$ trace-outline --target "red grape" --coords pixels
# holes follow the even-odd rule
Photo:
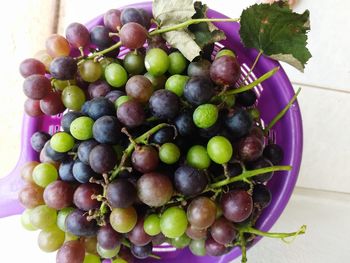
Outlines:
[[[136,147],[136,148],[132,154],[131,158],[133,167],[138,171],[142,173],[146,173],[154,171],[157,167],[159,163],[159,159],[158,154],[154,147],[147,145],[145,146]]]
[[[61,181],[55,181],[48,185],[45,189],[44,194],[44,198],[45,202],[48,206],[57,210],[60,210],[66,207],[68,207],[72,205],[73,201],[73,196],[74,190],[72,186],[72,185],[67,182]]]
[[[137,195],[137,191],[134,185],[127,180],[123,178],[114,181],[109,184],[108,184],[107,188],[106,195],[107,200],[111,206],[111,207],[116,208],[126,208],[130,206],[136,201]]]
[[[246,191],[242,190],[233,190],[224,194],[223,195],[221,199],[221,205],[223,213],[224,216],[229,220],[236,223],[241,222],[245,220],[251,215],[253,208],[253,201],[251,195],[249,195]]]
[[[148,235],[144,230],[144,220],[143,218],[139,218],[137,223],[133,229],[127,235],[127,236],[132,244],[139,246],[143,246],[151,242],[152,238],[152,236]]]
[[[220,244],[225,245],[230,243],[235,239],[237,232],[235,229],[233,224],[225,218],[223,217],[219,217],[214,223],[211,227],[211,228],[210,232],[212,237],[216,242]]]
[[[187,209],[187,217],[189,222],[192,226],[193,227],[197,228],[204,229],[209,227],[214,223],[216,215],[216,204],[210,199],[206,197],[202,196],[191,201],[191,202]]]
[[[69,43],[75,48],[84,47],[88,44],[89,44],[90,38],[90,34],[87,28],[83,25],[79,23],[72,23],[67,27],[66,32],[66,37]]]
[[[32,117],[37,117],[43,115],[44,115],[40,107],[40,100],[33,100],[28,98],[25,102],[24,105],[24,110],[26,113],[27,114]]]
[[[103,248],[103,249],[110,250],[114,249],[121,244],[123,237],[121,234],[117,232],[112,228],[110,224],[107,224],[107,225],[100,227],[100,228],[97,234],[97,239],[99,246]]]
[[[19,200],[22,205],[26,208],[34,208],[40,205],[44,204],[43,194],[44,190],[44,189],[39,186],[35,184],[29,184],[24,187],[24,189],[23,187],[19,193]]]
[[[58,92],[50,92],[49,94],[42,99],[40,101],[40,108],[44,114],[49,115],[55,115],[61,113],[65,110],[65,108],[61,99],[61,94]]]
[[[139,24],[134,22],[131,22],[124,25],[123,25],[119,33],[122,44],[126,47],[130,49],[135,49],[140,48],[143,46],[146,41],[147,37],[147,31],[143,26]]]
[[[21,62],[19,70],[21,75],[25,78],[29,77],[29,76],[37,74],[40,75],[45,75],[46,71],[45,65],[40,61],[36,59],[32,58],[28,58]]]
[[[229,56],[225,55],[215,59],[210,68],[210,77],[214,82],[215,84],[223,86],[231,86],[235,84],[239,78],[241,73],[240,65],[239,64],[236,57]]]
[[[74,204],[80,209],[84,211],[88,211],[92,209],[96,209],[100,207],[100,202],[95,199],[92,198],[93,195],[98,196],[96,195],[102,194],[102,189],[100,185],[90,183],[86,183],[81,185],[75,190],[74,195]]]
[[[30,76],[26,78],[23,84],[23,91],[25,95],[29,98],[34,100],[38,100],[43,98],[50,92],[51,88],[51,83],[49,79],[42,75],[35,74]]]
[[[142,103],[144,103],[148,102],[153,92],[153,89],[151,81],[149,79],[142,75],[138,75],[131,77],[127,82],[125,88],[127,95],[133,98]]]
[[[84,245],[81,241],[77,240],[73,240],[65,243],[63,245],[58,251],[56,257],[56,263],[82,263],[84,260],[85,254],[85,250]]]
[[[129,100],[118,107],[117,112],[117,116],[120,122],[124,124],[126,126],[130,128],[134,128],[141,125],[145,120],[145,114],[142,104],[135,100]]]
[[[120,15],[121,17],[121,11],[117,9],[110,9],[112,10],[108,10],[104,15],[104,19],[103,17],[104,24],[110,31],[115,32],[119,31],[121,24]]]

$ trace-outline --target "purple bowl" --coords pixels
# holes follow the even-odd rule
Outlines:
[[[294,168],[290,171],[276,172],[268,184],[273,196],[270,206],[265,209],[255,226],[263,231],[267,231],[272,227],[283,211],[289,200],[295,186],[301,162],[303,138],[302,121],[299,107],[297,101],[283,118],[275,125],[272,132],[274,141],[282,147],[285,153],[283,165],[290,165]],[[46,131],[52,134],[60,129],[60,121],[61,115],[51,117],[46,116],[34,118],[24,115],[22,126],[21,154],[18,163],[12,172],[7,177],[0,179],[0,218],[21,213],[23,209],[18,200],[18,193],[24,183],[19,174],[20,168],[25,162],[38,159],[38,154],[30,147],[30,139],[32,134],[37,131]],[[281,67],[275,75],[258,86],[255,91],[259,94],[258,105],[263,121],[267,124],[287,104],[294,94],[293,87],[284,71]],[[160,255],[163,261],[148,259],[141,262],[166,262],[170,263],[183,262],[184,258],[192,263],[217,262],[227,262],[236,258],[241,255],[240,248],[234,248],[230,253],[220,257],[196,257],[188,249],[176,250],[169,246],[162,246],[154,249],[155,254]],[[227,39],[221,42],[221,44],[236,51],[239,60],[243,71],[247,72],[258,54],[257,50],[244,48],[240,40],[238,23],[214,23],[226,33]],[[261,57],[254,71],[255,78],[259,77],[276,66],[281,66],[278,62],[266,57]],[[101,15],[86,24],[89,29],[104,22]],[[138,3],[131,7],[143,8],[151,13],[152,2]],[[208,17],[223,18],[228,18],[217,11],[209,10]],[[258,237],[255,242],[259,241]]]

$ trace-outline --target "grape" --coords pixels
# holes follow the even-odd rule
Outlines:
[[[225,124],[231,133],[231,135],[235,138],[239,138],[244,136],[247,135],[252,127],[253,123],[251,118],[248,112],[242,109],[240,109],[229,112],[225,118]]]
[[[41,163],[34,168],[33,173],[33,179],[36,184],[42,187],[46,187],[47,186],[52,182],[57,180],[58,176],[57,170],[52,164],[48,163]]]
[[[170,238],[174,238],[182,236],[185,232],[187,228],[188,223],[185,211],[181,208],[174,206],[173,207],[167,208],[162,215],[160,219],[160,225],[161,231],[166,237]]]
[[[191,77],[188,81],[185,87],[184,92],[184,97],[185,97],[187,101],[196,106],[203,104],[209,101],[214,94],[214,89],[213,85],[209,79],[201,77]]]
[[[73,85],[66,87],[62,93],[62,100],[65,107],[71,110],[79,111],[84,103],[86,99],[84,92],[84,91],[77,86]]]
[[[90,41],[90,34],[87,28],[83,25],[79,23],[71,23],[66,29],[66,38],[69,43],[74,47],[76,48],[80,48],[84,47],[88,45]]]
[[[134,100],[129,100],[118,107],[117,112],[117,116],[120,122],[124,124],[126,127],[130,128],[134,128],[139,126],[143,124],[145,120],[145,113],[143,107],[138,101]]]
[[[274,165],[278,165],[283,161],[284,155],[283,149],[278,145],[276,144],[269,144],[264,148],[263,155]]]
[[[50,141],[50,145],[53,150],[57,152],[62,153],[70,151],[73,147],[75,143],[74,140],[74,138],[69,134],[65,132],[59,132],[55,134],[54,134],[51,139]]]
[[[254,184],[252,199],[253,197],[254,206],[256,206],[260,209],[266,208],[270,204],[272,199],[272,195],[270,191],[266,185],[260,184],[256,184],[255,186]]]
[[[148,17],[145,16],[145,13],[141,12],[140,13],[140,9],[132,8],[125,8],[121,13],[121,14],[120,18],[123,25],[133,22],[137,23],[141,25],[146,28],[147,28],[149,21],[147,21]]]
[[[93,254],[86,254],[84,259],[83,263],[101,263],[101,261],[100,257]]]
[[[28,58],[30,59],[25,59],[25,60],[21,62],[19,69],[21,75],[25,78],[29,77],[29,76],[38,74],[39,75],[45,75],[46,71],[45,65],[40,61],[36,59],[32,58]]]
[[[26,114],[32,117],[36,117],[40,116],[44,114],[40,108],[40,101],[38,100],[33,100],[28,98],[25,102],[24,105],[24,110]]]
[[[224,245],[231,243],[236,238],[237,232],[235,229],[234,225],[229,221],[223,217],[219,217],[214,223],[211,227],[211,228],[210,232],[213,239],[218,243]]]
[[[257,137],[253,136],[248,136],[246,137],[241,139],[238,145],[238,152],[241,159],[241,160],[246,161],[252,161],[256,160],[262,155],[263,151],[263,144]]]
[[[193,114],[193,120],[195,124],[197,127],[206,129],[212,126],[216,123],[219,114],[218,109],[216,105],[210,104],[205,104],[198,106],[195,110]]]
[[[212,237],[209,237],[205,242],[205,246],[206,254],[212,256],[220,256],[226,253],[227,251],[225,245],[217,243]]]
[[[104,116],[115,116],[115,108],[112,102],[107,99],[107,98],[100,97],[92,100],[90,102],[88,109],[88,115],[94,120],[96,120]]]
[[[155,48],[159,48],[166,52],[167,53],[169,53],[169,49],[166,42],[164,38],[159,34],[160,35],[153,35],[148,37],[147,40],[147,50]]]
[[[70,112],[65,113],[62,118],[61,121],[61,126],[65,132],[70,133],[70,126],[73,121],[77,118],[83,116],[83,114],[79,112],[72,111],[68,111]]]
[[[261,157],[256,160],[251,162],[249,162],[246,164],[247,170],[254,170],[269,167],[273,166],[273,164],[267,159],[263,157]],[[273,172],[268,172],[256,176],[253,178],[254,182],[260,183],[264,183],[268,181],[272,178],[273,174]]]
[[[61,247],[64,242],[65,236],[64,232],[57,228],[54,228],[47,231],[43,230],[39,233],[38,240],[38,244],[40,249],[45,252],[52,252],[57,250]]]
[[[41,229],[47,229],[55,225],[56,223],[57,218],[57,214],[56,210],[45,205],[41,205],[36,207],[30,212],[30,223],[35,227]]]
[[[222,49],[216,54],[215,59],[216,59],[222,56],[229,56],[236,57],[236,54],[231,50],[225,48],[223,49]]]
[[[30,183],[34,183],[32,175],[34,168],[40,163],[36,161],[29,161],[31,162],[26,162],[21,168],[20,172],[21,178],[25,180],[26,182]]]
[[[57,210],[60,210],[73,204],[73,196],[74,190],[72,186],[68,183],[63,181],[55,181],[50,184],[45,188],[43,196],[45,201],[46,205]]]
[[[91,42],[95,45],[100,49],[104,49],[112,45],[113,44],[113,40],[110,37],[108,28],[104,26],[98,25],[99,26],[95,26],[90,32],[90,34]]]
[[[123,86],[124,86],[128,79],[127,73],[125,69],[120,65],[116,63],[112,63],[106,67],[105,72],[105,76],[106,80],[112,87],[116,87],[119,88]]]
[[[18,197],[21,204],[26,208],[34,208],[40,205],[44,205],[43,195],[44,189],[34,184],[28,184],[20,190]]]
[[[75,79],[73,80],[63,80],[53,79],[52,83],[55,89],[59,91],[63,91],[66,87],[72,84],[76,84],[77,81]]]
[[[63,160],[59,167],[59,176],[62,181],[72,182],[76,182],[75,177],[74,179],[72,168],[73,170],[74,161],[72,160],[73,159]]]
[[[251,215],[253,207],[253,201],[251,195],[249,195],[246,191],[242,190],[230,190],[232,191],[226,193],[222,195],[221,201],[221,205],[224,217],[235,223],[241,222],[245,220]]]
[[[40,152],[43,148],[45,144],[51,137],[48,133],[44,132],[36,132],[31,136],[31,140],[30,140],[32,148],[37,152]]]
[[[170,65],[170,60],[166,52],[163,50],[159,48],[152,48],[147,51],[145,59],[145,66],[147,71],[154,76],[159,76],[164,74],[168,69]]]
[[[95,62],[92,60],[87,60],[80,64],[79,67],[79,73],[81,77],[84,81],[89,82],[89,83],[97,81],[102,75],[103,71],[101,64],[99,62]]]
[[[92,138],[93,137],[93,133],[92,131],[94,122],[91,118],[83,116],[84,117],[79,117],[77,118],[73,121],[72,122],[70,126],[70,131],[73,137],[78,140],[87,140]]]
[[[65,221],[67,232],[69,232],[77,236],[95,236],[97,233],[98,227],[95,221],[91,221],[87,220],[87,217],[86,212],[76,209],[67,216]]]
[[[148,206],[159,207],[165,204],[169,201],[172,196],[173,192],[173,187],[171,182],[169,178],[165,175],[160,173],[153,172],[151,173],[147,173],[141,176],[137,182],[138,196],[142,202],[148,205]]]
[[[70,48],[69,43],[63,36],[56,34],[52,34],[46,41],[46,50],[49,56],[50,55],[52,58],[64,56],[68,56],[70,52]]]
[[[173,92],[174,93],[178,96],[180,97],[183,95],[184,89],[186,84],[190,77],[181,75],[175,74],[177,75],[170,76],[167,80],[165,84],[165,89],[166,89]]]
[[[133,22],[129,22],[129,23],[123,25],[119,33],[120,39],[122,45],[130,49],[134,49],[141,48],[144,44],[146,41],[148,32],[147,31],[143,26],[137,23]]]
[[[118,253],[120,249],[120,246],[118,246],[113,249],[110,249],[112,250],[102,248],[98,243],[97,245],[97,251],[99,255],[103,258],[112,258],[116,256],[117,256]]]
[[[154,236],[153,236],[152,240],[152,244],[155,246],[160,245],[168,241],[168,238],[166,237],[160,232],[158,235]],[[160,230],[160,225],[159,227],[159,232]]]
[[[162,145],[159,150],[159,157],[161,161],[167,164],[172,164],[176,163],[179,159],[181,154],[179,149],[176,144],[172,143],[166,143]]]
[[[126,94],[122,91],[117,90],[113,90],[109,92],[108,92],[106,96],[104,97],[108,99],[113,103],[115,103],[118,98]]]
[[[95,236],[91,237],[85,237],[84,240],[84,245],[86,252],[91,254],[98,255],[97,250],[97,237]]]
[[[94,147],[98,145],[98,141],[97,143],[96,141],[92,139],[90,140],[84,141],[79,145],[77,153],[80,161],[87,165],[89,164],[89,155],[91,151]]]
[[[172,92],[162,89],[154,92],[151,97],[149,101],[149,106],[153,115],[154,116],[160,119],[173,119],[177,115],[180,110],[180,102],[178,96]]]
[[[108,224],[107,225],[100,227],[99,231],[98,229],[97,238],[98,244],[101,248],[109,250],[112,250],[119,246],[120,246],[123,236],[115,231],[111,226],[112,225]]]
[[[132,244],[131,245],[130,249],[133,256],[139,259],[144,259],[148,257],[152,252],[153,247],[151,242],[144,246],[139,246]]]
[[[214,202],[210,199],[206,197],[202,196],[191,201],[191,202],[187,209],[187,216],[188,220],[192,227],[203,229],[210,227],[214,222],[215,221],[216,213],[216,206]]]
[[[28,98],[36,100],[44,98],[50,91],[51,89],[51,84],[49,79],[42,75],[35,74],[30,76],[26,78],[23,84],[23,91],[24,93]]]
[[[117,118],[118,117],[109,116],[105,116],[96,120],[93,126],[92,133],[93,131],[93,138],[100,143],[113,144],[117,144],[120,138],[121,132],[120,133],[121,128],[120,124]]]
[[[188,136],[192,134],[196,131],[196,127],[193,121],[193,118],[191,113],[189,112],[183,112],[176,118],[174,122],[178,132],[179,132],[180,135],[184,136]]]
[[[127,71],[129,73],[133,75],[135,75],[142,74],[145,70],[144,62],[144,58],[141,54],[134,52],[129,52],[125,57],[123,63],[124,67]]]
[[[240,76],[241,72],[240,66],[236,58],[236,57],[229,56],[225,55],[215,59],[210,68],[210,77],[215,84],[222,86],[230,86],[235,84],[238,80]]]
[[[132,205],[136,200],[137,196],[137,192],[135,186],[127,180],[122,178],[114,181],[109,184],[108,184],[106,192],[106,197],[108,201],[112,208],[126,208]]]
[[[59,250],[56,256],[56,263],[82,263],[84,259],[85,255],[85,250],[84,246],[82,242],[78,240],[73,240],[75,241],[69,241],[64,243],[62,247]]]
[[[160,219],[156,214],[152,214],[148,216],[145,219],[143,227],[145,232],[146,233],[151,236],[155,236],[161,233],[160,224]]]
[[[206,254],[205,240],[203,239],[199,239],[201,240],[192,240],[190,244],[189,243],[189,248],[192,253],[197,256],[205,256]]]
[[[256,93],[252,90],[247,90],[247,91],[240,93],[237,94],[237,102],[241,105],[245,107],[249,107],[254,105],[256,101],[257,98]]]
[[[59,211],[57,217],[57,224],[58,228],[65,232],[66,230],[65,221],[68,215],[75,210],[74,208],[70,207],[66,207]]]
[[[88,92],[91,98],[104,97],[111,91],[111,88],[106,81],[102,80],[98,80],[98,81],[91,83],[88,88]]]
[[[239,175],[243,173],[243,171],[242,167],[240,163],[229,163],[227,164],[227,168],[228,176],[230,177],[234,177]]]
[[[141,146],[136,148],[132,154],[131,159],[133,167],[138,171],[142,173],[146,173],[154,171],[157,167],[159,163],[159,159],[158,154],[154,147],[147,145],[143,146]]]
[[[151,142],[157,144],[162,144],[173,141],[175,136],[175,132],[173,127],[165,127],[159,130],[151,136]]]
[[[132,99],[131,97],[124,95],[125,96],[120,96],[115,102],[115,107],[118,108],[124,103]]]
[[[30,221],[30,214],[32,210],[31,209],[27,209],[22,213],[21,218],[21,224],[25,229],[29,231],[33,231],[37,230],[37,228],[33,226],[31,222]]]
[[[174,185],[177,191],[184,195],[188,196],[192,196],[196,195],[200,193],[204,190],[208,183],[208,181],[207,177],[203,171],[195,169],[195,168],[185,165],[178,167],[174,175]]]
[[[210,70],[211,64],[208,60],[202,59],[198,61],[194,61],[189,64],[187,71],[188,76],[191,77],[208,78],[210,74]]]
[[[204,147],[200,145],[193,145],[189,150],[186,157],[187,164],[195,168],[200,169],[205,169],[209,168],[211,161],[209,156],[205,148],[206,147]]]
[[[92,169],[90,166],[85,164],[78,159],[76,160],[75,161],[72,170],[74,178],[79,182],[81,183],[85,183],[89,182],[90,178],[98,175],[92,170]]]
[[[153,92],[152,84],[150,80],[148,80],[145,76],[141,75],[137,75],[132,77],[127,81],[125,88],[127,95],[142,103],[147,103],[150,98]]]
[[[52,57],[48,54],[46,50],[39,50],[39,51],[35,53],[34,58],[38,60],[42,63],[44,64],[46,71],[48,71],[50,64],[52,60]]]
[[[194,227],[190,225],[189,225],[186,231],[186,235],[191,238],[191,239],[196,240],[206,239],[207,237],[207,229],[199,229]]]
[[[115,152],[112,146],[103,144],[95,147],[91,150],[89,157],[89,162],[93,170],[98,173],[106,173],[112,170],[117,163],[117,157]]]
[[[81,210],[86,211],[99,208],[100,204],[100,202],[93,198],[93,196],[102,195],[102,190],[100,185],[89,183],[84,183],[77,188],[74,193],[74,197],[73,198],[75,206]]]
[[[128,238],[132,244],[139,246],[143,246],[151,242],[152,238],[152,237],[145,232],[144,227],[144,220],[143,218],[139,218],[136,225],[135,226],[127,235]]]
[[[221,136],[216,136],[212,138],[208,141],[207,147],[207,151],[210,158],[215,162],[219,164],[223,164],[228,162],[231,158],[233,153],[233,151],[231,143],[225,137]]]
[[[110,9],[105,13],[103,18],[104,24],[110,31],[115,32],[119,31],[119,30],[121,26],[121,11],[117,9]]]
[[[163,89],[165,87],[165,83],[167,79],[164,75],[158,76],[156,77],[152,75],[148,72],[147,72],[143,75],[148,78],[152,83],[153,90]]]
[[[171,238],[171,242],[172,246],[173,246],[178,249],[181,249],[186,247],[190,244],[191,240],[186,234],[183,234],[182,236],[172,239]]]
[[[40,101],[40,108],[43,113],[47,115],[55,115],[61,113],[65,110],[65,107],[62,102],[61,98],[61,94],[58,92],[50,92],[41,100]]]
[[[71,57],[58,57],[54,59],[50,65],[50,68],[51,76],[56,79],[61,80],[69,80],[74,79],[75,75],[77,72],[78,68],[77,63],[75,59]]]
[[[112,209],[112,211],[110,215],[110,223],[113,229],[116,231],[120,233],[127,233],[129,232],[133,229],[137,222],[137,214],[135,209],[131,206],[127,208],[116,208]]]
[[[179,52],[177,51],[170,54],[169,57],[170,64],[169,65],[168,72],[172,75],[176,74],[180,74],[186,69],[187,65],[187,61],[186,58]]]
[[[50,141],[48,141],[44,146],[42,152],[46,152],[45,153],[52,161],[57,162],[65,160],[67,156],[66,153],[61,153],[54,150],[52,148],[50,144]]]

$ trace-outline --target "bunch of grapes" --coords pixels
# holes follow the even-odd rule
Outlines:
[[[213,56],[205,54],[190,62],[178,51],[170,47],[160,35],[150,34],[151,18],[145,10],[132,8],[122,10],[109,10],[104,16],[104,23],[89,30],[82,24],[74,23],[67,27],[66,36],[54,35],[47,39],[45,51],[41,51],[35,59],[26,59],[20,66],[20,72],[25,79],[23,89],[28,99],[25,104],[25,111],[29,116],[54,115],[64,112],[60,131],[51,135],[40,131],[33,134],[31,141],[32,148],[38,152],[38,161],[27,162],[20,174],[27,184],[19,193],[19,200],[26,209],[22,216],[23,226],[29,230],[39,230],[38,245],[45,252],[57,251],[57,263],[97,263],[106,257],[114,263],[133,262],[134,258],[158,257],[152,254],[153,247],[167,242],[179,249],[187,247],[196,255],[221,256],[237,246],[245,248],[259,231],[253,228],[262,211],[271,202],[271,194],[266,184],[276,171],[288,168],[279,165],[283,160],[283,149],[270,141],[264,132],[256,105],[257,95],[252,89],[233,95],[224,95],[242,85],[240,65],[234,52],[225,48]],[[130,50],[123,59],[117,58],[120,45]]]

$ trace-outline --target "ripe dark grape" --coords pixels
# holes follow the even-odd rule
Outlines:
[[[121,26],[121,18],[120,20],[121,15],[121,11],[117,9],[110,9],[105,13],[103,18],[104,24],[111,32],[118,32]]]
[[[126,95],[125,94],[123,91],[118,90],[114,90],[110,91],[110,92],[106,94],[105,98],[109,99],[113,104],[119,97]]]
[[[263,155],[274,165],[278,165],[283,161],[284,155],[283,149],[278,145],[276,144],[269,144],[264,148]]]
[[[195,240],[199,240],[206,239],[207,237],[207,229],[199,229],[194,227],[190,225],[189,225],[186,231],[186,235],[192,239]]]
[[[147,146],[141,146],[136,148],[132,154],[131,159],[133,167],[138,171],[142,173],[146,173],[154,171],[157,167],[159,163],[159,160],[158,153],[154,147],[146,145]]]
[[[222,86],[231,86],[235,84],[239,78],[241,73],[240,65],[239,64],[236,57],[229,56],[225,55],[227,56],[222,56],[216,59],[215,59],[210,68],[210,77],[215,84]]]
[[[107,82],[103,80],[98,80],[98,81],[91,83],[88,88],[88,92],[91,98],[104,97],[111,91],[111,88]]]
[[[40,100],[40,108],[43,113],[47,115],[56,115],[63,112],[65,109],[65,107],[61,99],[61,94],[58,92],[49,92],[44,98]]]
[[[74,191],[72,185],[64,181],[54,181],[45,188],[43,196],[45,201],[46,205],[57,210],[60,210],[66,207],[68,207],[72,205],[73,201],[73,195]]]
[[[28,58],[30,59],[25,59],[25,60],[21,62],[19,69],[21,75],[25,78],[29,77],[29,76],[38,74],[39,75],[45,75],[46,71],[45,65],[40,61],[36,59],[32,58]]]
[[[238,153],[242,161],[254,161],[256,160],[262,155],[263,151],[263,145],[261,141],[256,137],[252,136],[248,136],[244,138],[243,138],[239,141],[238,148]]]
[[[219,133],[222,129],[222,122],[219,118],[211,127],[202,129],[199,129],[199,135],[203,138],[209,139],[213,137]]]
[[[93,28],[90,33],[91,41],[91,42],[99,48],[102,49],[104,49],[112,45],[113,44],[113,40],[111,39],[109,35],[109,31],[107,27],[98,25]]]
[[[95,220],[88,221],[86,212],[78,209],[76,209],[67,216],[65,223],[67,231],[77,236],[95,236],[97,233],[98,227]]]
[[[159,48],[166,52],[167,54],[169,51],[169,49],[164,38],[161,37],[161,35],[156,35],[149,37],[147,40],[147,49],[158,48]]]
[[[177,95],[167,90],[162,89],[154,92],[151,97],[149,101],[149,106],[151,110],[153,116],[154,116],[160,119],[173,119],[178,113],[180,109],[180,103],[179,99]]]
[[[107,189],[106,196],[107,200],[111,206],[111,207],[116,208],[126,208],[130,206],[136,201],[137,195],[137,191],[134,185],[126,179],[122,178],[120,178],[108,184]]]
[[[207,255],[214,256],[220,256],[226,253],[227,252],[227,248],[222,244],[220,244],[217,242],[211,237],[209,237],[205,242],[205,248]]]
[[[250,131],[249,134],[251,136],[253,136],[257,138],[262,142],[260,143],[264,143],[265,138],[264,136],[264,132],[261,127],[253,125],[253,126]]]
[[[144,230],[144,220],[143,218],[139,218],[136,225],[135,226],[127,235],[131,243],[137,246],[143,246],[151,242],[152,240],[152,236],[148,235]]]
[[[168,142],[172,142],[173,141],[175,136],[175,132],[173,127],[164,127],[155,133],[151,138],[151,142],[155,143],[160,145]]]
[[[130,249],[133,256],[139,259],[145,259],[152,253],[152,249],[153,249],[152,243],[148,243],[147,245],[143,246],[137,246],[133,244],[132,243]]]
[[[104,116],[115,116],[115,108],[112,102],[106,98],[100,97],[99,97],[91,100],[88,106],[88,114],[92,119],[96,120]]]
[[[147,14],[147,16],[145,16],[145,14],[142,10],[140,13],[140,9],[132,8],[125,8],[121,13],[121,14],[120,18],[123,25],[133,22],[137,23],[146,28],[150,27],[149,26],[149,21],[150,19]]]
[[[53,78],[61,80],[69,80],[74,79],[75,75],[76,74],[78,69],[77,65],[77,61],[74,58],[66,56],[68,57],[58,57],[53,60],[50,65],[50,72]]]
[[[43,115],[45,115],[44,114],[40,108],[40,100],[33,100],[28,98],[25,102],[24,105],[24,110],[26,113],[28,115],[32,117],[37,117]]]
[[[44,147],[42,151],[45,151],[46,155],[54,161],[63,161],[67,157],[66,153],[61,153],[54,150],[52,148],[50,145],[50,144],[49,140],[44,146]]]
[[[252,162],[247,163],[246,167],[247,167],[248,170],[253,170],[262,168],[274,166],[273,165],[267,158],[262,157]],[[269,181],[272,177],[273,176],[273,172],[267,172],[269,173],[265,173],[255,176],[253,179],[255,182],[262,183]]]
[[[148,31],[141,25],[137,23],[133,22],[129,22],[129,23],[123,25],[119,33],[120,39],[122,45],[130,49],[134,49],[141,48],[144,44],[146,42]]]
[[[213,85],[209,79],[201,77],[191,77],[188,81],[185,87],[184,92],[184,97],[185,97],[187,101],[196,106],[203,104],[209,101],[214,94],[214,89]]]
[[[139,13],[143,16],[144,23],[143,26],[147,29],[149,29],[151,25],[151,21],[152,17],[145,9],[140,8],[138,9]]]
[[[84,141],[79,144],[78,151],[77,150],[78,157],[80,161],[87,165],[89,164],[89,156],[91,151],[94,147],[98,145],[98,142],[92,139],[90,140]]]
[[[93,135],[96,141],[100,143],[113,144],[117,144],[120,138],[121,132],[120,133],[121,127],[121,126],[117,118],[118,117],[110,116],[104,116],[96,120],[93,126]]]
[[[44,98],[50,91],[51,89],[51,84],[49,79],[48,79],[43,75],[34,74],[26,78],[23,84],[23,91],[24,93],[28,98],[36,100]]]
[[[70,133],[70,126],[73,121],[79,117],[81,117],[84,115],[80,112],[72,111],[70,111],[63,115],[63,116],[61,120],[61,126],[65,132]]]
[[[68,241],[64,243],[60,249],[58,251],[56,257],[56,263],[82,263],[84,260],[85,254],[85,250],[84,245],[81,241],[77,240],[71,240],[73,241]]]
[[[68,159],[62,161],[59,167],[59,177],[60,177],[62,181],[72,182],[76,182],[76,180],[74,176],[73,175],[73,170],[74,162],[72,159]]]
[[[186,196],[193,196],[198,194],[202,192],[206,187],[208,183],[208,179],[204,172],[201,170],[196,169],[186,165],[184,165],[179,167],[176,171],[174,175],[174,185],[177,191],[182,194]]]
[[[94,147],[91,151],[89,157],[89,162],[93,170],[98,173],[106,173],[110,171],[114,168],[117,163],[117,157],[115,152],[112,146],[104,144]]]
[[[191,202],[187,209],[187,217],[189,222],[192,226],[193,227],[201,229],[205,229],[209,227],[214,223],[216,215],[217,210],[216,205],[212,200],[206,197],[202,196],[201,196],[191,201]]]
[[[202,59],[198,61],[194,61],[189,64],[187,71],[188,76],[193,77],[208,78],[210,75],[210,70],[211,64],[208,60]]]
[[[92,169],[90,166],[85,164],[78,159],[76,160],[75,161],[72,170],[74,178],[79,182],[81,183],[85,183],[89,182],[90,178],[93,177],[97,176],[97,175]]]
[[[227,168],[228,176],[230,177],[234,177],[239,175],[242,174],[243,171],[242,166],[240,163],[236,162],[234,163],[229,163],[227,164]]]
[[[177,129],[178,133],[182,136],[189,136],[195,133],[196,129],[196,127],[193,121],[193,114],[190,112],[182,112],[174,121],[174,123]]]
[[[253,122],[248,112],[242,109],[235,109],[235,110],[228,112],[224,119],[225,124],[228,129],[230,132],[231,137],[235,138],[239,138],[244,136],[248,134],[251,128],[252,128]]]
[[[127,82],[125,88],[127,95],[142,103],[144,103],[148,102],[153,92],[152,84],[150,80],[144,76],[142,75],[138,75],[131,77]]]
[[[169,178],[165,175],[160,173],[153,172],[142,175],[137,182],[138,197],[141,201],[149,206],[159,207],[165,204],[169,201],[172,196],[173,192],[173,187],[171,182]]]
[[[253,201],[251,195],[249,195],[246,191],[242,190],[230,190],[232,191],[226,193],[222,195],[221,202],[221,206],[223,213],[224,216],[229,220],[235,223],[241,222],[245,220],[251,215],[253,208]]]
[[[98,229],[97,237],[98,245],[104,249],[109,250],[115,249],[116,247],[120,245],[123,238],[123,236],[115,231],[111,226],[112,225],[108,224],[107,225],[100,227],[99,231]]]
[[[254,206],[256,206],[260,209],[266,208],[270,204],[272,199],[272,195],[270,191],[266,185],[260,184],[256,184],[255,186],[254,184],[252,199],[253,197]]]
[[[145,112],[141,103],[135,100],[129,100],[118,107],[117,112],[117,116],[120,122],[124,124],[126,127],[133,128],[137,127],[143,124],[145,120]]]
[[[216,242],[220,244],[225,245],[230,243],[236,238],[237,232],[233,224],[225,218],[223,217],[219,217],[214,223],[211,227],[211,228],[210,232],[212,237]]]
[[[43,148],[45,144],[51,137],[52,136],[45,132],[35,132],[31,137],[31,145],[33,149],[37,152],[40,152]]]
[[[20,190],[18,197],[21,204],[26,208],[31,209],[44,204],[43,195],[44,189],[41,187],[35,184],[29,184]]]
[[[246,107],[247,107],[251,106],[255,104],[257,98],[256,94],[253,90],[249,90],[241,93],[238,93],[236,97],[238,103],[243,106]]]
[[[96,209],[100,207],[100,202],[93,198],[91,197],[94,195],[96,196],[102,194],[102,188],[100,185],[89,183],[84,183],[77,188],[74,193],[74,203],[76,207],[84,211],[88,211],[92,209]]]
[[[90,34],[87,28],[83,25],[79,23],[71,23],[66,29],[66,38],[67,40],[73,47],[78,48],[84,47],[89,44],[90,40]]]

